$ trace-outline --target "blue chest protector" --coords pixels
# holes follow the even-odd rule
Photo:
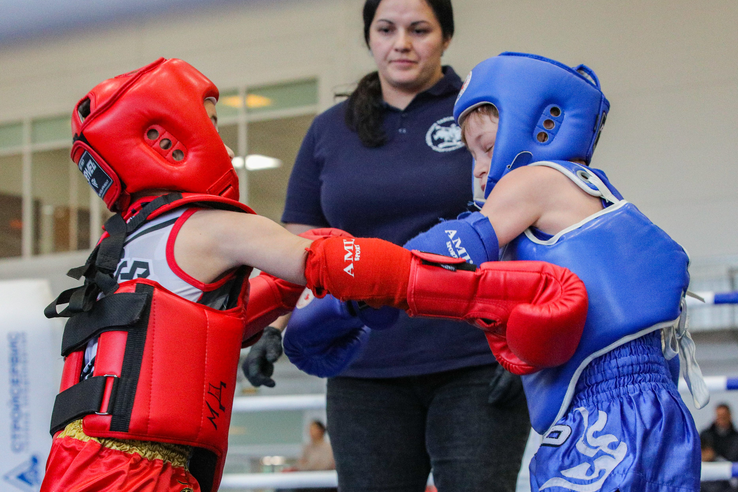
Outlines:
[[[504,260],[533,260],[550,262],[567,268],[579,276],[587,288],[589,299],[588,315],[581,341],[572,359],[563,365],[523,377],[533,429],[542,434],[564,415],[573,397],[577,381],[585,367],[594,359],[627,342],[653,331],[674,325],[681,313],[680,305],[689,283],[688,267],[689,257],[682,247],[655,225],[632,204],[626,201],[609,183],[603,172],[565,161],[543,161],[528,165],[551,167],[563,173],[587,193],[601,199],[606,208],[550,238],[530,228],[505,247],[502,256]]]

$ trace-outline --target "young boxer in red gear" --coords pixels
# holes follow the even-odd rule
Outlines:
[[[194,68],[178,59],[162,60],[99,84],[76,105],[72,118],[74,138],[72,158],[114,215],[105,225],[105,233],[85,265],[69,272],[75,278],[85,277],[85,286],[64,292],[46,309],[46,316],[69,316],[61,346],[65,362],[61,385],[52,416],[53,443],[41,491],[216,491],[222,475],[240,348],[254,341],[269,322],[293,307],[305,284],[316,293],[398,307],[418,316],[447,316],[498,331],[535,319],[540,326],[567,326],[575,339],[582,328],[588,299],[582,283],[567,270],[534,263],[469,271],[461,260],[407,251],[386,241],[332,236],[329,230],[316,240],[296,236],[237,202],[238,183],[230,162],[232,155],[217,135],[217,88]],[[537,363],[524,351],[515,355],[525,362]],[[252,268],[260,268],[264,273],[248,282]],[[439,287],[452,284],[457,288],[452,296]]]

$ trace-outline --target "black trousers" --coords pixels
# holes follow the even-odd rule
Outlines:
[[[500,368],[496,364],[461,369],[428,375],[386,379],[332,378],[327,383],[327,425],[337,467],[340,492],[367,492],[371,491],[402,492],[423,492],[431,468],[438,492],[514,492],[524,450],[530,430],[529,418],[525,399],[520,391],[499,405],[489,404],[490,382]]]

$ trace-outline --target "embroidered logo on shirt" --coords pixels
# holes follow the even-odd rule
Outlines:
[[[432,124],[426,134],[426,144],[436,152],[450,152],[461,148],[464,146],[461,140],[461,129],[455,122],[453,116],[449,116],[441,119]]]
[[[559,472],[566,478],[556,477],[548,480],[539,489],[543,490],[552,487],[558,487],[579,492],[595,492],[601,490],[602,485],[614,470],[623,460],[627,452],[627,446],[626,442],[620,442],[614,449],[610,446],[618,442],[618,438],[611,434],[605,434],[595,437],[595,433],[601,432],[607,422],[607,414],[602,411],[598,412],[599,416],[597,421],[589,428],[588,423],[589,412],[584,408],[575,409],[583,415],[585,431],[576,445],[576,450],[583,455],[593,460],[589,462],[584,462],[576,466]]]

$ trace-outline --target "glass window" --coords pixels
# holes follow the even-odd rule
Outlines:
[[[34,228],[34,254],[44,254],[89,248],[90,237],[89,185],[68,156],[68,148],[43,152],[33,152],[32,157],[32,197],[40,209],[37,222]]]
[[[303,418],[303,411],[294,411],[262,412],[233,413],[229,435],[229,446],[235,446],[241,445],[292,444],[301,440],[304,423]]]
[[[100,233],[99,227],[112,215],[92,192],[81,174],[69,158],[71,124],[68,114],[50,117],[33,119],[27,127],[23,122],[0,123],[0,239],[0,257],[19,256],[25,253],[45,254],[91,248]],[[222,91],[218,106],[221,138],[230,148],[240,156],[237,171],[241,180],[242,200],[250,204],[260,213],[276,221],[281,217],[290,172],[302,140],[314,116],[318,101],[317,80],[307,79],[278,84],[253,87],[244,92],[244,87]],[[29,223],[23,222],[23,165],[30,158],[31,168],[30,197],[25,197],[32,210],[25,215]],[[257,170],[250,165],[256,155],[266,156],[273,162],[282,162],[280,167]],[[22,247],[24,226],[29,243]],[[30,148],[23,145],[30,141]]]
[[[0,125],[0,149],[12,148],[21,146],[23,142],[23,127],[22,123],[14,123],[12,124],[6,124]]]
[[[248,171],[248,194],[249,204],[256,212],[273,220],[279,222],[283,211],[289,177],[302,141],[314,117],[313,113],[295,117],[249,122],[247,133],[248,141],[248,153],[267,156],[279,159],[282,163],[281,167],[254,171]]]
[[[234,118],[239,115],[239,110],[243,103],[242,99],[239,95],[237,89],[226,91],[220,93],[217,109],[219,120]]]
[[[22,216],[22,158],[19,154],[11,156],[0,156],[0,258],[21,256],[22,252],[21,246],[23,221]]]
[[[63,142],[71,142],[71,122],[69,116],[60,116],[58,117],[38,119],[32,122],[31,139],[32,143]]]
[[[289,108],[294,108],[314,105],[318,103],[317,81],[313,79],[293,82],[283,84],[249,88],[246,97],[246,108],[247,112],[252,114]]]
[[[227,125],[219,124],[219,133],[225,145],[231,148],[234,152],[238,153],[238,124],[233,124]],[[218,109],[220,119],[220,108],[219,111]]]

